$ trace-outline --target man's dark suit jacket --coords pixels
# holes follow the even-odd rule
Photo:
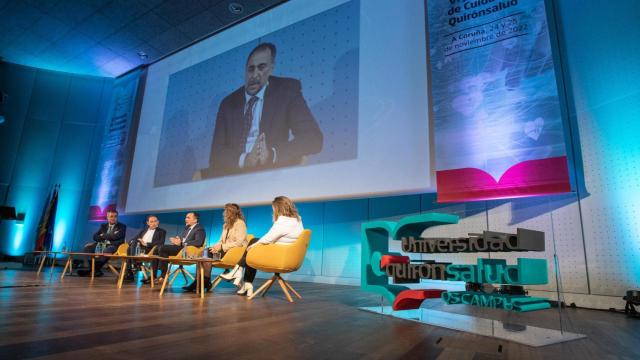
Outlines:
[[[165,241],[166,234],[166,230],[159,228],[156,228],[152,238],[152,242],[149,245],[145,245],[149,248],[156,246],[160,246],[164,245]],[[143,237],[148,230],[148,227],[143,228],[136,236],[129,241],[130,246],[134,246],[138,243],[138,239]]]
[[[202,247],[204,244],[206,236],[205,229],[198,222],[189,234],[184,243],[188,246]],[[185,226],[185,227],[180,237],[184,239],[187,234],[189,230],[189,226]]]
[[[126,234],[126,225],[118,222],[114,226],[111,234],[107,234],[108,228],[108,223],[101,224],[99,229],[93,236],[93,240],[96,242],[100,242],[109,241],[111,245],[116,247],[123,243],[124,243]]]
[[[203,178],[220,176],[263,169],[288,166],[300,164],[303,156],[317,153],[321,151],[323,142],[323,136],[319,127],[305,101],[302,94],[300,80],[271,76],[267,87],[265,91],[259,131],[265,134],[267,150],[276,150],[275,163],[270,155],[267,164],[261,167],[240,169],[238,165],[241,154],[245,152],[245,140],[243,117],[245,105],[245,93],[244,86],[238,89],[223,99],[218,110],[211,150],[209,168],[202,170],[201,174]],[[289,134],[290,130],[294,138],[289,142]]]

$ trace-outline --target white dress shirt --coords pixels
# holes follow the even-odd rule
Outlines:
[[[265,244],[270,244],[274,243],[283,244],[291,244],[295,242],[304,229],[301,218],[297,218],[284,216],[279,216],[270,229],[267,234],[266,234],[258,240],[258,243]]]
[[[153,236],[155,232],[156,229],[148,229],[145,233],[142,238],[143,243],[147,245],[151,244],[152,242]]]

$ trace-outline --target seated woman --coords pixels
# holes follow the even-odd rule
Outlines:
[[[223,229],[219,241],[215,244],[207,249],[210,258],[214,253],[220,253],[220,259],[230,249],[236,247],[243,247],[246,243],[247,229],[243,213],[239,205],[232,203],[227,203],[224,207],[223,216],[224,222]],[[211,287],[211,263],[204,263],[204,285],[208,292]],[[183,291],[195,291],[197,282],[193,281],[190,285],[183,287]]]
[[[227,274],[220,275],[225,279],[229,280],[234,279],[234,284],[240,287],[237,294],[251,296],[253,295],[253,281],[256,275],[256,269],[249,267],[246,263],[247,252],[256,246],[276,243],[279,244],[291,244],[295,242],[304,229],[301,219],[295,206],[292,200],[285,196],[278,196],[272,201],[273,217],[274,222],[267,234],[260,238],[255,238],[250,241],[246,252],[233,270]]]

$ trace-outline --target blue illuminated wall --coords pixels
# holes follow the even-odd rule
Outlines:
[[[558,1],[559,23],[565,62],[565,75],[573,106],[569,110],[570,119],[578,125],[573,131],[579,136],[584,168],[584,182],[589,195],[580,200],[580,213],[582,220],[590,294],[620,296],[628,289],[640,289],[640,143],[637,138],[640,133],[640,30],[638,15],[640,11],[640,2],[632,0],[611,2],[601,1]]]
[[[95,170],[95,159],[104,129],[105,111],[110,100],[112,79],[48,71],[3,62],[0,67],[0,89],[9,96],[2,106],[2,112],[6,119],[5,123],[0,125],[0,200],[8,193],[8,204],[16,207],[17,212],[26,214],[25,222],[3,221],[0,225],[0,254],[21,255],[33,249],[36,229],[47,194],[53,184],[62,183],[54,239],[54,248],[61,248],[64,242],[71,244],[79,228],[84,227],[89,193]]]

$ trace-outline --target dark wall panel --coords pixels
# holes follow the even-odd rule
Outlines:
[[[0,105],[1,113],[5,118],[5,122],[0,125],[0,152],[2,155],[2,161],[0,161],[0,184],[9,184],[18,149],[25,118],[28,110],[31,93],[35,78],[36,70],[34,69],[6,63],[0,63],[0,90],[7,94],[6,104]]]
[[[68,100],[71,78],[70,74],[57,73],[48,71],[38,71],[36,75],[35,81],[31,95],[31,100],[29,104],[28,119],[43,121],[63,122],[64,110]]]
[[[63,123],[59,139],[60,145],[56,148],[56,152],[51,174],[51,183],[61,183],[64,188],[79,191],[83,189],[85,182],[86,171],[90,158],[90,152],[86,150],[92,146],[92,137],[94,129],[94,125],[87,125],[72,123]]]
[[[17,186],[40,187],[47,186],[54,158],[55,150],[61,125],[60,123],[48,121],[43,121],[27,120],[21,135],[21,140],[11,182],[12,187]]]
[[[70,85],[70,93],[73,101],[67,103],[64,116],[65,122],[76,123],[95,124],[98,120],[98,114],[100,110],[100,104],[104,90],[104,80],[100,78],[76,77],[72,77]]]

